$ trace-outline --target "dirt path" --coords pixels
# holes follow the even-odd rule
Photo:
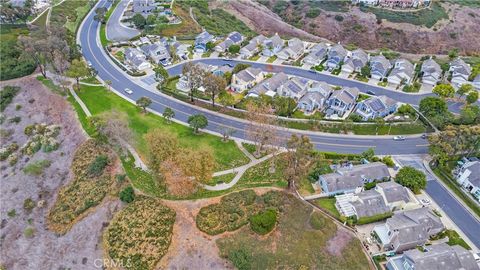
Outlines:
[[[61,143],[59,150],[48,153],[40,151],[30,157],[24,156],[19,159],[16,165],[11,166],[5,161],[0,162],[0,184],[1,188],[0,205],[1,224],[0,229],[0,264],[9,270],[38,269],[95,269],[95,260],[103,257],[100,241],[102,230],[120,204],[117,200],[104,203],[98,207],[88,216],[75,225],[66,235],[59,236],[46,229],[46,216],[55,199],[59,188],[69,182],[71,178],[70,167],[75,149],[87,139],[76,118],[76,114],[64,97],[54,94],[43,86],[33,75],[23,78],[0,83],[0,87],[7,85],[20,85],[22,89],[3,113],[7,119],[2,125],[2,130],[11,130],[12,134],[7,138],[2,138],[2,146],[16,141],[20,147],[28,140],[24,132],[25,126],[35,123],[57,124],[61,126],[60,134],[57,138]],[[22,170],[26,164],[43,159],[51,160],[51,165],[39,176],[26,175]],[[31,211],[23,209],[24,201],[28,198],[34,200],[37,206]],[[22,120],[17,124],[8,122],[8,118],[20,116]],[[34,235],[30,238],[24,235],[27,228],[34,228]],[[21,105],[21,109],[16,110],[17,104]]]

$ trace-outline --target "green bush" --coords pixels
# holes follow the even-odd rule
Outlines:
[[[24,200],[23,208],[28,211],[30,211],[34,209],[35,207],[35,201],[32,200],[34,199],[28,198]]]
[[[384,158],[383,156],[382,162],[388,166],[389,167],[394,167],[395,165],[395,164],[391,156],[385,156]]]
[[[35,63],[32,58],[23,59],[19,62],[19,58],[22,52],[17,45],[16,40],[4,40],[2,34],[2,41],[0,44],[0,54],[2,57],[2,61],[0,61],[0,80],[7,80],[22,77],[30,74],[34,71],[36,67]],[[2,29],[7,26],[2,25]]]
[[[228,255],[228,259],[232,262],[235,267],[240,270],[250,270],[251,268],[251,257],[249,253],[243,249],[237,249],[239,250],[234,250],[230,251]]]
[[[103,171],[108,164],[109,162],[108,157],[104,155],[99,155],[101,156],[97,156],[93,162],[91,163],[87,169],[87,175],[89,175],[91,177],[96,177],[102,175]]]
[[[313,211],[309,222],[311,227],[316,230],[320,230],[324,228],[326,224],[327,223],[324,215],[319,212]]]
[[[24,231],[24,235],[26,238],[30,238],[34,237],[35,231],[36,230],[32,227],[27,227]]]
[[[24,167],[23,172],[28,175],[38,176],[42,174],[45,168],[46,168],[50,167],[51,163],[51,161],[49,160],[39,160],[34,162],[33,162]]]
[[[6,107],[11,103],[13,99],[20,90],[20,87],[14,86],[5,86],[0,92],[0,111],[2,111],[3,112]]]
[[[257,214],[250,217],[250,223],[251,229],[255,232],[259,234],[264,235],[272,231],[275,226],[277,218],[277,214],[275,210],[271,209],[267,209],[267,210]]]
[[[128,186],[119,193],[119,197],[121,201],[128,203],[134,201],[135,197],[134,189],[130,186]]]

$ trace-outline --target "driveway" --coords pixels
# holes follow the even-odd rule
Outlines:
[[[126,41],[140,34],[141,32],[135,29],[126,26],[120,22],[121,17],[129,2],[129,0],[122,0],[117,6],[111,15],[107,23],[106,27],[106,31],[107,39],[118,42],[119,41]]]

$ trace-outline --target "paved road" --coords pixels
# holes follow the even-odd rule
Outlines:
[[[127,27],[121,23],[120,24],[120,19],[129,1],[130,0],[122,0],[117,6],[111,15],[109,21],[107,22],[106,29],[107,39],[114,41],[126,41],[140,34],[140,31],[132,28]]]
[[[104,80],[108,80],[112,81],[112,88],[120,91],[119,94],[124,94],[123,89],[128,88],[132,89],[134,93],[127,97],[132,100],[136,100],[143,96],[147,96],[151,98],[153,102],[150,108],[160,113],[164,111],[165,107],[170,107],[175,111],[177,120],[186,122],[190,115],[195,114],[202,113],[208,118],[209,122],[207,129],[212,132],[221,133],[227,127],[235,130],[233,137],[244,139],[246,138],[245,129],[247,123],[243,120],[230,117],[203,110],[169,97],[157,92],[152,92],[135,83],[129,76],[117,68],[116,66],[107,56],[97,40],[99,24],[93,18],[94,13],[89,13],[86,18],[79,32],[78,40],[82,47],[82,51],[85,58],[92,63],[93,67],[98,71],[98,76]],[[346,135],[324,134],[315,132],[283,130],[280,135],[287,137],[294,133],[300,133],[307,134],[318,150],[325,151],[331,151],[345,153],[360,153],[370,148],[374,148],[377,154],[421,154],[427,152],[427,142],[417,136],[408,137],[406,141],[393,141],[391,136],[387,137],[350,136]],[[168,71],[173,74],[180,72],[181,66],[175,66]],[[99,0],[98,6],[108,6],[112,4],[105,0]],[[210,60],[215,62],[220,60]]]
[[[467,209],[451,195],[451,193],[440,183],[438,181],[435,176],[431,175],[424,167],[421,158],[408,157],[410,158],[395,158],[402,166],[411,166],[424,172],[427,176],[427,186],[425,190],[426,192],[449,217],[478,248],[480,248],[480,222],[472,216],[469,209]]]

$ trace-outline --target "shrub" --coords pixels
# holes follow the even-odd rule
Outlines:
[[[335,15],[335,17],[334,17],[336,21],[342,22],[344,19],[344,17],[340,15]]]
[[[314,211],[311,216],[309,222],[311,227],[316,230],[320,230],[324,228],[326,224],[327,223],[325,218],[321,213]]]
[[[24,231],[24,235],[26,238],[30,238],[34,237],[35,231],[36,230],[32,227],[27,227]]]
[[[412,167],[406,166],[399,170],[399,171],[396,176],[396,181],[400,184],[412,190],[415,194],[419,194],[421,189],[424,189],[426,186],[426,176],[423,172],[416,169]]]
[[[87,169],[87,175],[91,177],[96,177],[102,175],[103,171],[108,164],[109,163],[108,158],[108,157],[104,155],[99,155],[101,156],[97,156],[93,162],[91,163]]]
[[[250,255],[246,250],[242,249],[239,249],[235,250],[229,251],[228,258],[238,270],[250,270],[251,268],[251,261],[250,263],[251,257]]]
[[[50,167],[51,163],[51,161],[49,160],[39,160],[34,162],[33,162],[24,167],[23,172],[28,175],[31,175],[38,176],[42,174],[43,174],[45,168],[46,168]]]
[[[384,158],[383,156],[382,162],[388,166],[389,167],[394,167],[395,165],[395,164],[391,156],[385,156]]]
[[[135,197],[134,189],[130,186],[128,186],[119,193],[119,197],[121,201],[128,203],[134,201]]]
[[[20,104],[16,104],[15,109],[17,111],[21,109],[22,107],[22,105]]]
[[[1,90],[0,95],[0,111],[2,111],[3,112],[6,107],[11,103],[13,99],[20,90],[20,87],[14,86],[6,86]]]
[[[259,234],[264,235],[272,231],[275,226],[277,217],[277,214],[275,210],[271,209],[268,209],[265,211],[257,214],[250,217],[250,223],[251,229],[255,232]]]
[[[34,135],[33,134],[33,133],[35,129],[35,125],[33,124],[34,125],[29,125],[24,128],[24,134],[28,136]]]
[[[12,218],[16,216],[16,210],[14,209],[11,210],[7,212],[8,217]]]
[[[30,198],[28,198],[24,200],[23,207],[25,210],[29,211],[29,212],[35,208],[35,201],[34,201]]]
[[[16,124],[20,123],[22,119],[21,118],[20,116],[16,116],[9,119],[10,124],[11,123],[15,123]]]

